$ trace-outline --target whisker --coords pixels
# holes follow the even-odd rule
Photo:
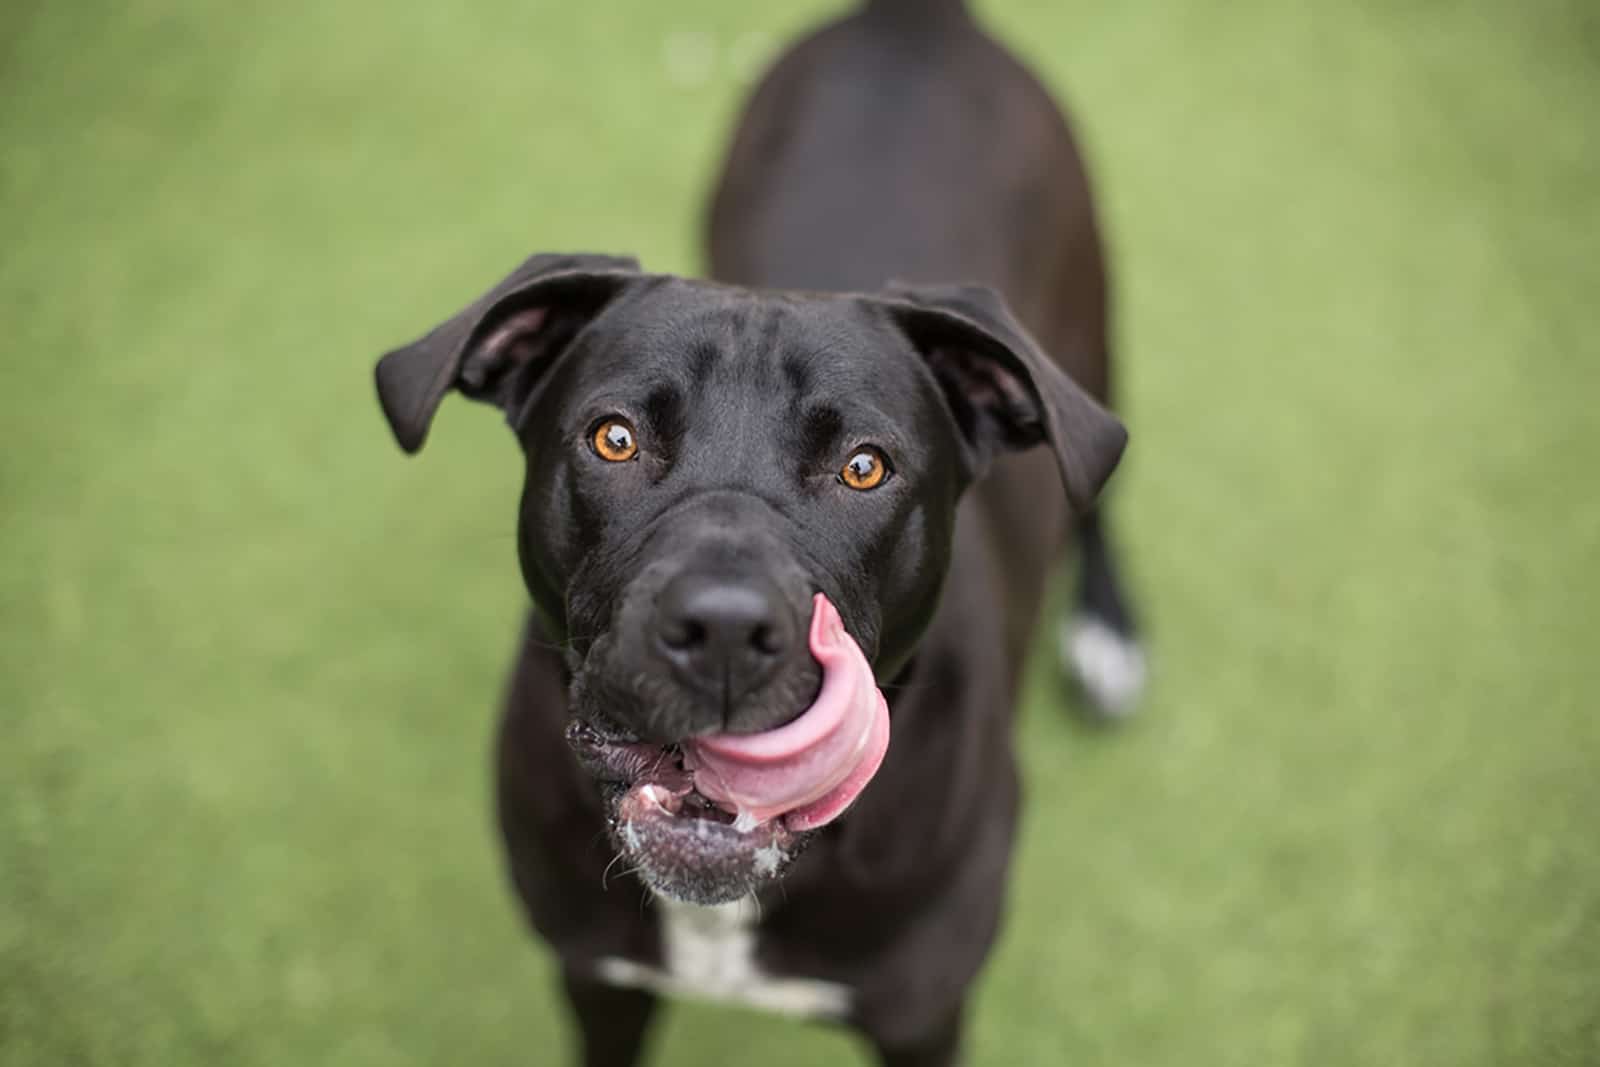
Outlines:
[[[618,863],[624,859],[624,853],[619,850],[611,861],[607,865],[602,874],[602,890],[607,892],[609,887],[608,882],[609,876],[611,871]]]

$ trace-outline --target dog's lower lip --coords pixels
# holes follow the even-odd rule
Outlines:
[[[598,722],[585,718],[574,718],[567,725],[567,738],[570,743],[605,744],[630,744],[639,742],[639,738],[630,732],[609,722]]]
[[[575,719],[566,728],[566,739],[581,765],[600,782],[641,793],[645,798],[671,815],[729,824],[735,823],[735,816],[694,790],[692,775],[681,766],[682,754],[676,745],[658,745],[610,736],[591,722]]]
[[[790,830],[782,817],[759,820],[738,817],[696,791],[692,774],[684,769],[679,747],[612,739],[593,724],[575,720],[567,726],[566,739],[581,765],[601,782],[612,839],[645,884],[670,897],[702,904],[724,903],[750,891],[753,885],[779,876],[803,845],[805,835]]]
[[[565,737],[568,745],[582,766],[601,782],[628,784],[642,777],[673,756],[667,749],[628,738],[610,735],[593,723],[575,718],[566,726]]]

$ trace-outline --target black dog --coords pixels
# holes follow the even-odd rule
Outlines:
[[[451,389],[504,410],[527,458],[517,549],[534,608],[513,677],[499,744],[499,807],[512,875],[532,922],[560,957],[590,1067],[635,1063],[657,992],[698,993],[852,1023],[894,1064],[946,1065],[956,1058],[964,998],[997,930],[1018,802],[1009,723],[1042,592],[1073,515],[1085,516],[1126,441],[1121,425],[1091,397],[1105,393],[1104,285],[1086,184],[1063,122],[1040,87],[953,3],[882,2],[815,35],[787,54],[757,93],[737,135],[711,216],[711,258],[721,284],[645,274],[630,259],[535,256],[472,306],[378,365],[379,399],[403,448],[419,449],[437,405]],[[1097,526],[1082,517],[1085,609],[1119,642],[1128,627]],[[938,280],[973,280],[1003,291],[1035,333],[1024,331],[991,289]]]

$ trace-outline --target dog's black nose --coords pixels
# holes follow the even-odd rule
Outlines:
[[[667,584],[657,603],[657,640],[662,651],[684,682],[731,702],[752,691],[768,679],[792,649],[798,632],[797,622],[774,585],[762,578],[730,578],[686,573]]]

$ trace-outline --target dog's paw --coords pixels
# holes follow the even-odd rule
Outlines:
[[[1097,616],[1079,614],[1062,621],[1059,637],[1059,653],[1063,667],[1078,685],[1092,710],[1105,719],[1121,719],[1129,717],[1136,709],[1145,687],[1147,676],[1146,657],[1136,638],[1120,633]]]

